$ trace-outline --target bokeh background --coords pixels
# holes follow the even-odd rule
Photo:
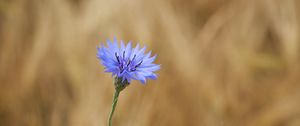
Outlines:
[[[144,85],[134,82],[122,92],[119,101],[113,121],[116,126],[300,126],[300,40],[299,36],[300,24],[300,0],[295,0],[0,0],[0,126],[106,126],[111,105],[114,89],[111,75],[103,72],[103,68],[96,57],[96,46],[108,39],[116,38],[145,45],[159,56],[156,63],[162,65],[158,80],[154,81],[150,80]]]

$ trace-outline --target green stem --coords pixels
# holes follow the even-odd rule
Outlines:
[[[109,126],[112,126],[112,118],[117,104],[120,91],[118,90],[116,90],[114,95],[113,104],[112,102],[112,107],[109,117]]]

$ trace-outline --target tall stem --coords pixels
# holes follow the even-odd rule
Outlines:
[[[113,104],[112,102],[112,107],[109,117],[109,126],[112,126],[112,118],[117,104],[120,91],[118,90],[116,90],[114,95]]]

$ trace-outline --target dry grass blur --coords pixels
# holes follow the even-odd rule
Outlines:
[[[114,119],[114,125],[121,126],[300,126],[300,118],[300,1],[296,0],[153,0],[131,0],[125,1],[109,0],[0,0],[0,126],[102,126],[106,125],[114,90],[111,76],[103,72],[103,68],[96,58],[96,45],[115,36],[126,41],[140,42],[158,54],[158,64],[162,64],[158,81],[149,81],[146,86],[141,85],[136,82],[132,83],[121,95]]]

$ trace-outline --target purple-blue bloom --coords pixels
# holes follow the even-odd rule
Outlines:
[[[107,47],[105,47],[102,43],[100,49],[98,46],[97,58],[101,60],[102,66],[103,64],[105,68],[105,72],[111,72],[113,76],[115,76],[122,79],[122,81],[127,81],[130,83],[132,79],[137,80],[144,84],[146,83],[146,79],[157,79],[157,75],[154,72],[160,69],[160,65],[155,64],[153,63],[156,58],[157,54],[151,57],[151,50],[147,53],[145,53],[146,49],[146,47],[144,47],[140,49],[140,45],[138,43],[135,48],[132,47],[132,43],[130,41],[129,43],[125,45],[123,41],[121,39],[120,45],[119,47],[116,37],[112,43],[110,40],[107,40]]]

